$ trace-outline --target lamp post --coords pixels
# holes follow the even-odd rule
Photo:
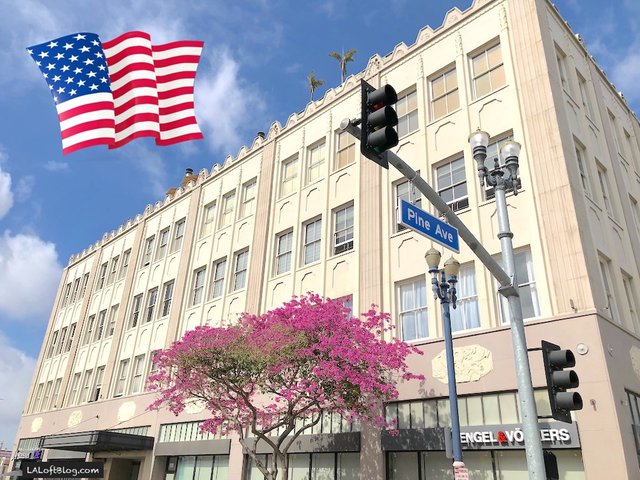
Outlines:
[[[452,444],[454,467],[464,467],[460,433],[460,428],[454,358],[450,312],[450,307],[456,308],[456,285],[460,267],[460,263],[452,257],[445,262],[443,271],[438,269],[442,253],[432,247],[425,256],[428,267],[428,271],[431,276],[432,289],[435,297],[439,299],[441,303],[445,344],[451,424]]]
[[[516,196],[520,185],[518,177],[518,158],[521,146],[516,141],[508,141],[502,147],[500,152],[505,164],[500,165],[498,158],[494,158],[494,167],[490,171],[485,164],[489,139],[489,134],[479,129],[470,135],[469,140],[473,155],[477,163],[478,176],[481,186],[488,185],[495,188],[495,194],[498,224],[498,238],[501,244],[502,258],[505,272],[511,277],[511,286],[500,286],[499,291],[507,299],[510,313],[510,322],[523,431],[528,465],[532,478],[539,478],[537,474],[544,474],[544,462],[533,389],[520,299],[516,274],[512,240],[513,234],[510,229],[506,198],[506,190],[511,188]]]

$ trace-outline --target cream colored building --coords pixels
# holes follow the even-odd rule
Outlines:
[[[14,457],[105,459],[105,479],[257,479],[236,440],[199,435],[195,427],[207,414],[195,407],[177,418],[166,411],[146,411],[153,396],[145,391],[145,378],[153,368],[151,355],[197,325],[232,321],[240,311],[263,312],[296,294],[312,291],[351,302],[356,313],[375,303],[391,313],[401,337],[420,346],[426,354],[410,363],[428,377],[424,384],[402,385],[399,401],[386,407],[388,416],[399,420],[400,437],[327,418],[314,436],[306,437],[292,459],[292,478],[381,480],[451,478],[442,438],[449,419],[440,307],[431,294],[423,255],[432,245],[426,238],[398,226],[396,204],[401,197],[436,212],[397,171],[383,169],[362,157],[353,137],[339,131],[340,120],[359,116],[361,77],[376,86],[389,83],[397,89],[400,143],[394,150],[435,187],[492,254],[500,254],[493,192],[481,188],[466,137],[479,127],[491,133],[490,159],[502,141],[513,138],[523,145],[520,161],[521,191],[507,196],[529,347],[538,347],[543,338],[575,351],[584,405],[572,425],[541,421],[543,446],[555,452],[563,479],[639,479],[640,423],[640,289],[640,125],[626,103],[552,5],[547,0],[476,0],[467,11],[451,10],[440,27],[421,29],[413,46],[399,44],[386,56],[373,56],[364,70],[270,131],[211,169],[187,174],[180,187],[70,260],[61,282],[18,433]],[[464,244],[460,253],[459,307],[453,318],[465,460],[477,479],[527,479],[525,456],[517,430],[519,419],[510,331],[496,292],[497,283]],[[540,415],[549,414],[540,352],[529,352]]]

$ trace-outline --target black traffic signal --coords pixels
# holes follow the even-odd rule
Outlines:
[[[579,387],[579,379],[577,373],[573,370],[563,370],[575,366],[575,357],[572,351],[561,349],[559,346],[542,340],[542,352],[552,417],[557,420],[572,423],[570,412],[573,410],[579,410],[583,408],[583,402],[581,396],[578,392],[569,392],[566,390]]]
[[[398,117],[396,111],[390,106],[396,103],[398,98],[395,89],[389,85],[376,89],[362,79],[361,84],[361,153],[388,170],[388,162],[382,154],[398,144],[398,134],[394,128],[398,123]]]

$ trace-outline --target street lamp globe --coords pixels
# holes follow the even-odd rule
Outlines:
[[[437,270],[442,256],[440,252],[434,248],[431,248],[425,255],[425,259],[430,270]]]
[[[444,268],[445,274],[447,278],[456,277],[458,276],[460,269],[460,263],[454,257],[450,257],[444,264]]]

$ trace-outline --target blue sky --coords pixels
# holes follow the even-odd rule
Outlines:
[[[356,48],[355,61],[347,65],[350,74],[363,70],[372,54],[388,54],[399,43],[413,44],[421,27],[438,28],[450,8],[468,9],[473,0],[402,0],[355,2],[324,0],[309,2],[286,0],[189,0],[98,1],[94,0],[7,0],[0,2],[0,45],[0,283],[0,442],[11,447],[26,392],[40,348],[60,275],[69,258],[163,197],[169,187],[177,185],[186,168],[209,169],[230,154],[235,155],[243,144],[250,145],[258,131],[267,131],[273,121],[284,123],[291,113],[303,110],[309,99],[306,77],[311,70],[326,83],[316,91],[316,99],[341,82],[338,64],[328,53]],[[196,112],[206,140],[169,147],[155,147],[149,139],[137,140],[117,150],[95,147],[63,156],[55,108],[46,84],[24,48],[81,30],[95,32],[105,41],[131,30],[149,31],[155,44],[181,39],[204,40],[205,46],[196,81]],[[574,31],[581,34],[588,48],[636,112],[640,112],[640,1],[603,2],[599,0],[556,0],[557,6]]]

